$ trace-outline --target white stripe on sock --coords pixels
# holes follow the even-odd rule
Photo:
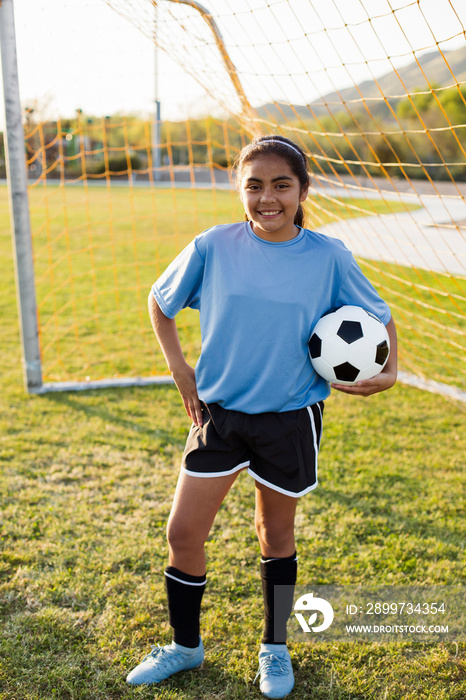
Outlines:
[[[206,579],[202,582],[197,583],[195,582],[190,582],[180,579],[173,575],[168,573],[165,570],[164,575],[178,582],[182,583],[186,585],[195,586],[202,586],[206,584]]]
[[[260,562],[262,563],[266,563],[282,559],[283,558],[275,558],[265,559],[261,558]],[[298,561],[298,557],[297,556],[291,561],[293,561],[297,562]]]

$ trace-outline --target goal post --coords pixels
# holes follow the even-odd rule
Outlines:
[[[0,4],[0,40],[6,129],[5,145],[10,211],[12,226],[18,310],[22,348],[24,381],[28,392],[33,393],[42,390],[42,378],[37,311],[32,242],[29,208],[22,117],[19,90],[14,14],[13,0],[3,0]]]

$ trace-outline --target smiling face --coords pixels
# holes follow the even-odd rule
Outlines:
[[[243,166],[240,190],[241,198],[247,216],[251,223],[254,233],[265,240],[273,242],[282,242],[290,240],[298,235],[299,229],[295,226],[294,221],[299,204],[306,199],[308,192],[308,187],[302,187],[300,181],[283,158],[273,155],[264,155],[256,158]]]

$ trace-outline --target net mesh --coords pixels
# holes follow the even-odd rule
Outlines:
[[[199,85],[203,97],[197,111],[211,116],[161,121],[155,144],[153,119],[118,114],[107,117],[89,116],[83,108],[71,119],[39,120],[33,112],[26,113],[25,128],[44,381],[83,380],[113,377],[162,375],[167,372],[147,319],[146,300],[151,284],[184,245],[207,226],[244,218],[229,171],[237,151],[254,135],[272,133],[285,135],[302,145],[313,165],[313,183],[306,207],[309,226],[342,239],[354,252],[363,270],[391,306],[399,330],[401,367],[407,372],[465,389],[466,156],[463,137],[466,126],[466,12],[459,0],[348,2],[340,0],[220,0],[207,9],[198,3],[167,0],[106,0],[105,7],[139,32]],[[186,310],[180,317],[180,332],[189,362],[195,362],[200,344],[196,315]]]

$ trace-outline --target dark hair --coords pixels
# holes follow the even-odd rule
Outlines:
[[[260,156],[271,155],[277,156],[285,160],[294,174],[298,178],[302,189],[309,186],[310,182],[310,175],[308,171],[308,161],[306,155],[298,145],[285,137],[277,135],[269,135],[256,139],[242,149],[235,162],[237,183],[241,182],[243,167]],[[300,202],[295,217],[294,224],[303,227],[305,218],[303,208]]]

